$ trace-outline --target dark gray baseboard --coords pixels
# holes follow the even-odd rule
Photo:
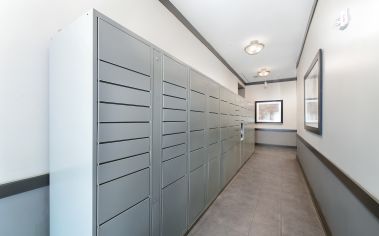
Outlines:
[[[47,186],[49,185],[49,174],[45,174],[43,175],[37,176],[8,183],[0,185],[0,199],[28,191]]]
[[[379,203],[366,191],[357,184],[327,158],[300,136],[296,136],[298,140],[297,149],[298,160],[308,183],[313,196],[316,207],[325,226],[326,232],[332,235],[379,235]]]

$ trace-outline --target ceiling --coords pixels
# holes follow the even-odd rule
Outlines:
[[[246,82],[255,82],[265,80],[261,78],[256,78],[257,71],[262,68],[267,68],[271,70],[271,74],[267,78],[267,80],[290,78],[296,77],[296,64],[301,48],[308,21],[314,0],[204,0],[169,0],[183,15],[231,66]],[[265,44],[265,48],[257,55],[249,55],[244,52],[244,48],[251,40],[258,40]]]

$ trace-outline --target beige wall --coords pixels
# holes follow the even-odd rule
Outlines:
[[[298,97],[297,106],[298,133],[357,183],[378,199],[379,195],[379,147],[378,143],[379,127],[379,43],[379,0],[319,0],[311,26],[297,73],[298,79],[297,93]],[[303,78],[319,47],[324,50],[323,97],[323,135],[319,136],[304,130],[303,121]],[[346,8],[350,8],[351,22],[347,29],[341,31],[334,25],[340,11]]]
[[[287,129],[296,129],[297,122],[296,121],[296,111],[297,107],[296,100],[296,81],[291,81],[287,82],[273,83],[268,83],[266,89],[263,84],[246,86],[246,90],[245,91],[246,95],[246,99],[253,102],[263,100],[283,100],[283,124],[257,124],[256,127],[259,128],[264,128]]]
[[[0,184],[49,172],[48,171],[48,90],[48,50],[50,39],[57,30],[64,27],[91,8],[95,8],[154,44],[228,88],[237,93],[237,78],[196,38],[157,0],[30,0],[26,1],[17,0],[13,1],[0,1],[0,30],[1,34],[0,41],[0,167]]]

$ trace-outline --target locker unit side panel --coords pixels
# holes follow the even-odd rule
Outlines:
[[[50,235],[54,236],[63,235],[94,235],[96,231],[95,223],[96,219],[96,189],[94,181],[96,174],[94,162],[96,157],[97,121],[97,112],[96,99],[97,95],[96,84],[96,46],[94,35],[96,35],[96,27],[93,11],[90,11],[62,30],[53,38],[49,53],[49,143],[50,187]]]

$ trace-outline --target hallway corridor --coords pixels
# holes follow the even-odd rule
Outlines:
[[[241,236],[245,235],[254,236],[316,236],[325,235],[313,204],[300,168],[296,158],[296,152],[294,149],[257,146],[253,156],[240,171],[193,228],[188,235],[195,236]]]

